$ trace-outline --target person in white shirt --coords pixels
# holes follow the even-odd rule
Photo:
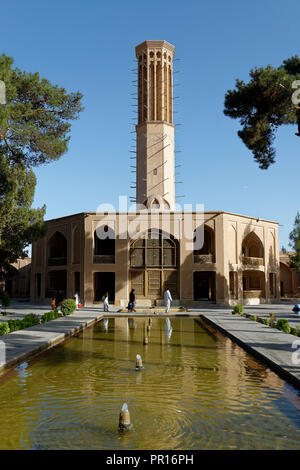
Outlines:
[[[104,311],[107,312],[109,311],[109,306],[108,297],[108,293],[105,294],[104,303]]]
[[[78,310],[79,300],[79,295],[77,291],[74,296],[74,298],[76,306],[76,310]]]
[[[168,313],[169,311],[172,300],[171,294],[169,290],[167,289],[164,293],[164,301],[166,308],[165,313]]]

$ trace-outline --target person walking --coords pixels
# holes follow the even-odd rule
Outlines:
[[[136,302],[135,289],[132,289],[129,295],[129,298],[128,311],[132,312],[133,310],[135,313],[135,304]]]
[[[109,306],[108,297],[108,293],[106,293],[104,297],[104,312],[109,312]]]
[[[172,300],[172,297],[170,292],[169,289],[166,289],[164,293],[164,302],[166,307],[165,312],[166,313],[170,312],[169,311]]]

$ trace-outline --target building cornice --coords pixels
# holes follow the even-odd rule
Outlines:
[[[142,52],[146,49],[153,48],[164,48],[168,50],[172,53],[173,57],[175,52],[175,47],[171,44],[164,40],[147,40],[135,47],[135,49],[137,59],[141,52]]]

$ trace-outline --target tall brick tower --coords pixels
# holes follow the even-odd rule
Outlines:
[[[163,40],[144,41],[136,47],[136,53],[138,73],[138,123],[136,127],[136,204],[146,204],[149,209],[153,206],[173,210],[175,202],[175,179],[174,146],[173,101],[173,88],[172,84],[173,74],[173,68],[174,46]]]

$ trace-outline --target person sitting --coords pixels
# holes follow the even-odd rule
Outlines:
[[[295,304],[292,310],[292,311],[296,313],[300,313],[300,304]]]

